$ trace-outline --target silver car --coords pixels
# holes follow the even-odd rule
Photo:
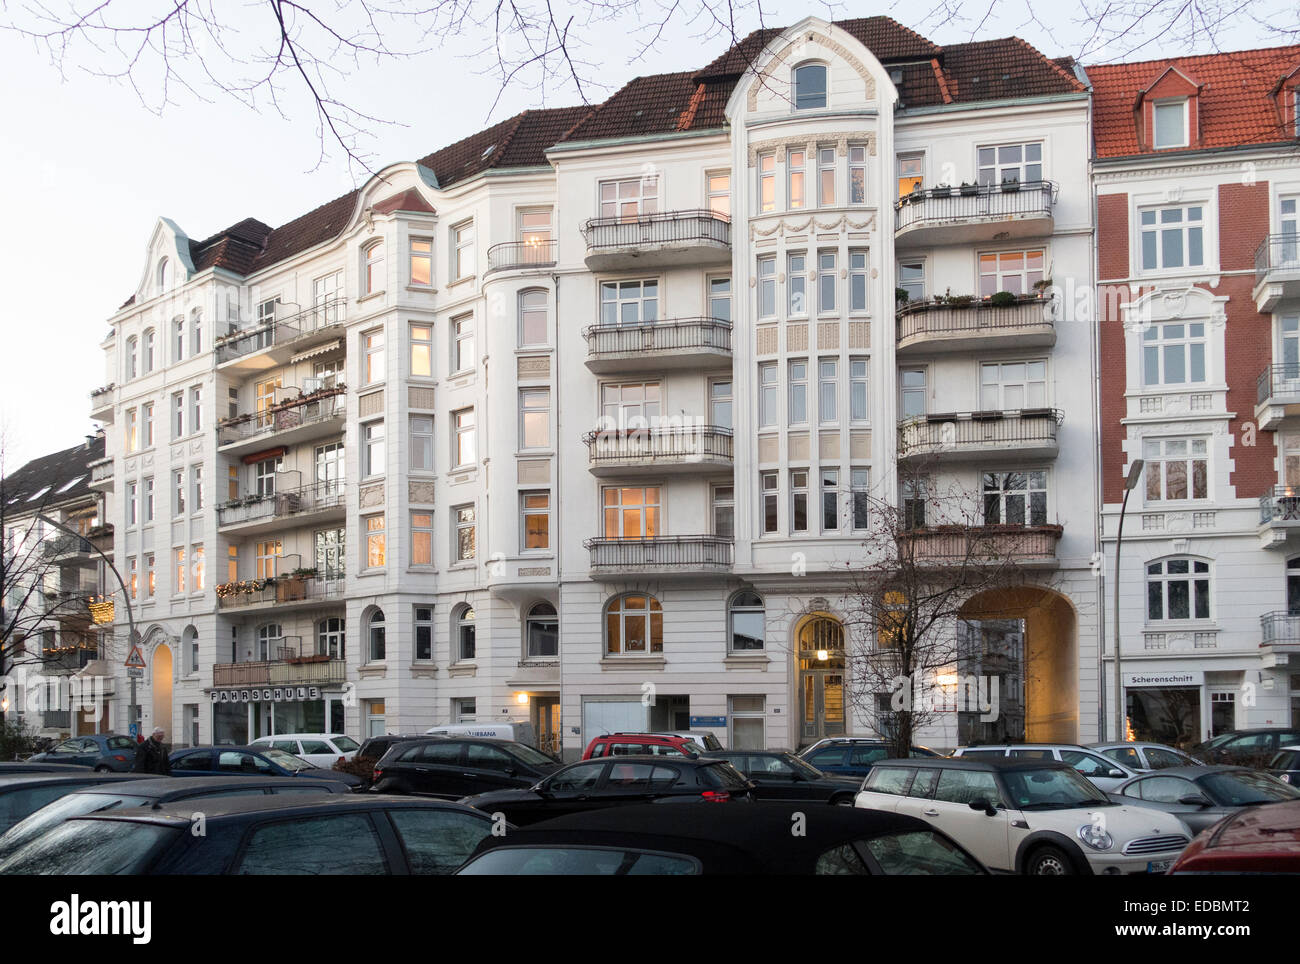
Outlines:
[[[1116,802],[1160,810],[1178,818],[1194,836],[1229,814],[1246,807],[1300,799],[1300,791],[1266,773],[1246,768],[1221,765],[1202,765],[1168,768],[1139,776],[1124,783],[1108,795]]]
[[[1166,769],[1172,767],[1200,766],[1204,763],[1176,748],[1161,744],[1148,742],[1116,742],[1091,744],[1089,748],[1099,752],[1129,769],[1140,773]]]
[[[954,751],[953,756],[971,759],[982,759],[1006,757],[1030,760],[1035,759],[1054,760],[1068,764],[1103,792],[1111,792],[1128,779],[1136,776],[1137,772],[1112,759],[1079,745],[1067,744],[1026,743],[982,746],[961,747]]]

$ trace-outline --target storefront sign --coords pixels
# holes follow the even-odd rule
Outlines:
[[[297,687],[266,687],[216,690],[211,691],[210,698],[212,703],[222,703],[273,702],[318,700],[323,697],[319,686],[299,686]]]
[[[689,724],[692,729],[699,728],[724,728],[727,724],[727,718],[724,716],[689,716]]]
[[[1184,671],[1131,672],[1124,674],[1124,684],[1125,688],[1150,687],[1183,687],[1200,686],[1204,684],[1204,671]]]

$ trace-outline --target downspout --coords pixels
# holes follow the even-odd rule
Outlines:
[[[563,568],[562,564],[563,540],[560,518],[563,488],[561,484],[564,459],[560,453],[565,437],[562,431],[562,415],[564,407],[561,402],[560,393],[562,384],[558,376],[561,308],[560,291],[560,276],[558,272],[551,276],[553,286],[556,329],[555,342],[556,346],[554,372],[555,390],[555,442],[553,504],[552,522],[555,535],[556,610],[557,623],[560,628],[557,675],[558,684],[559,744],[556,748],[559,758],[564,759],[565,730],[564,689],[565,647],[563,639],[565,622],[564,615]]]
[[[1100,318],[1100,271],[1098,241],[1098,197],[1095,176],[1095,144],[1092,137],[1094,101],[1090,94],[1087,109],[1090,146],[1089,179],[1091,209],[1090,250],[1094,306],[1090,314],[1090,366],[1092,375],[1093,465],[1094,506],[1098,509],[1094,517],[1094,565],[1098,621],[1097,686],[1097,740],[1105,740],[1106,698],[1105,662],[1106,638],[1105,586],[1103,496],[1101,481],[1102,465],[1099,350]]]

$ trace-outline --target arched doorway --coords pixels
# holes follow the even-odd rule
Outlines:
[[[173,655],[169,645],[160,642],[154,649],[152,655],[152,691],[153,695],[152,724],[147,729],[151,731],[154,727],[162,727],[165,731],[165,742],[176,743],[176,735],[172,731],[173,718],[172,713],[173,683]],[[147,738],[149,733],[141,734]]]
[[[997,683],[997,719],[989,720],[976,708],[958,714],[958,739],[961,744],[1007,742],[1076,743],[1079,738],[1078,663],[1077,617],[1069,599],[1051,590],[1028,586],[990,591],[971,598],[960,611],[964,619],[962,653],[958,671],[963,680],[973,676],[985,687]]]
[[[829,736],[843,735],[846,731],[845,720],[845,669],[844,630],[842,624],[831,616],[818,613],[802,619],[795,632],[796,656],[799,665],[800,743],[808,743]]]

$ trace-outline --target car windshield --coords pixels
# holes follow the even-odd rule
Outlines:
[[[1208,791],[1212,800],[1222,805],[1241,806],[1300,799],[1300,791],[1266,774],[1252,771],[1243,770],[1208,774],[1197,781]]]
[[[867,849],[886,875],[981,875],[985,872],[981,866],[953,843],[933,831],[921,830],[886,835],[859,842]]]
[[[359,748],[359,744],[351,738],[346,736],[340,736],[332,738],[333,745],[344,753],[350,752]]]
[[[554,759],[525,744],[514,742],[507,742],[503,746],[513,755],[524,762],[531,765],[547,765],[556,763]]]
[[[1005,770],[1002,775],[1010,794],[1012,806],[1022,810],[1051,810],[1083,807],[1110,806],[1115,805],[1092,784],[1072,769],[1060,768]]]
[[[693,875],[701,873],[699,862],[688,855],[651,852],[631,849],[570,846],[551,847],[504,847],[489,851],[460,869],[458,875]]]
[[[154,854],[182,832],[174,828],[129,820],[69,820],[0,861],[0,874],[85,875],[128,875],[137,873],[149,864]]]
[[[259,748],[259,752],[262,756],[285,769],[295,772],[316,768],[312,764],[282,750],[274,748]]]
[[[114,809],[149,804],[153,798],[144,796],[109,793],[80,792],[68,795],[42,808],[14,826],[0,838],[0,858],[8,856],[21,847],[72,817]]]

